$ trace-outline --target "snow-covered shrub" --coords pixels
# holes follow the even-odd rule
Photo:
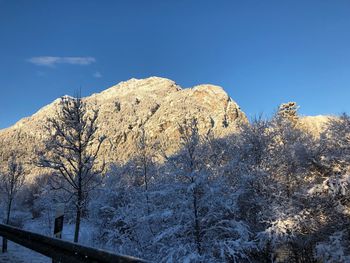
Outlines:
[[[320,242],[316,247],[316,258],[317,258],[323,262],[328,263],[341,263],[350,262],[350,256],[349,241],[344,239],[344,232],[342,231],[338,231],[340,232],[336,232],[330,236],[329,235],[329,240],[326,242]]]

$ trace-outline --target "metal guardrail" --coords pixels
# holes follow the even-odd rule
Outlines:
[[[136,258],[114,254],[108,251],[88,247],[75,243],[54,238],[49,237],[14,227],[8,225],[0,224],[0,236],[4,237],[18,244],[49,257],[58,262],[67,263],[80,263],[84,262],[89,263],[145,263],[146,261]]]

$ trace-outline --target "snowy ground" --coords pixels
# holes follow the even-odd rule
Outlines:
[[[47,263],[52,262],[51,259],[40,254],[32,251],[26,248],[9,241],[8,244],[8,252],[4,254],[3,255],[0,251],[0,263],[10,263],[8,262],[15,263]],[[2,241],[0,241],[1,246],[2,245]]]
[[[4,254],[1,253],[2,239],[0,237],[0,263],[47,263],[52,262],[51,259],[33,251],[10,241],[8,241],[8,252]],[[24,225],[24,229],[35,232],[45,235],[49,235],[52,230],[45,226],[42,221],[34,220],[27,220]],[[92,241],[91,232],[91,226],[85,222],[81,222],[83,223],[81,227],[80,236],[81,244],[87,245],[91,245]],[[73,241],[74,225],[65,225],[63,231],[63,240]]]

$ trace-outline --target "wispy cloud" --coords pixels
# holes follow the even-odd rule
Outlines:
[[[89,65],[97,61],[94,57],[66,57],[46,56],[41,56],[39,57],[33,57],[27,60],[29,62],[38,66],[47,66],[51,67],[60,64],[83,65]]]
[[[93,75],[93,77],[98,78],[102,78],[102,74],[101,73],[97,71],[97,73],[96,71]]]

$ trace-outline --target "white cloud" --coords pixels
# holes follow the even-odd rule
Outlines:
[[[97,73],[96,71],[93,75],[93,77],[98,78],[102,78],[102,74],[101,73],[97,71]]]
[[[31,63],[40,66],[47,66],[51,67],[57,64],[61,64],[82,65],[89,65],[97,61],[94,57],[65,57],[45,56],[41,56],[39,57],[33,57],[27,60]]]

